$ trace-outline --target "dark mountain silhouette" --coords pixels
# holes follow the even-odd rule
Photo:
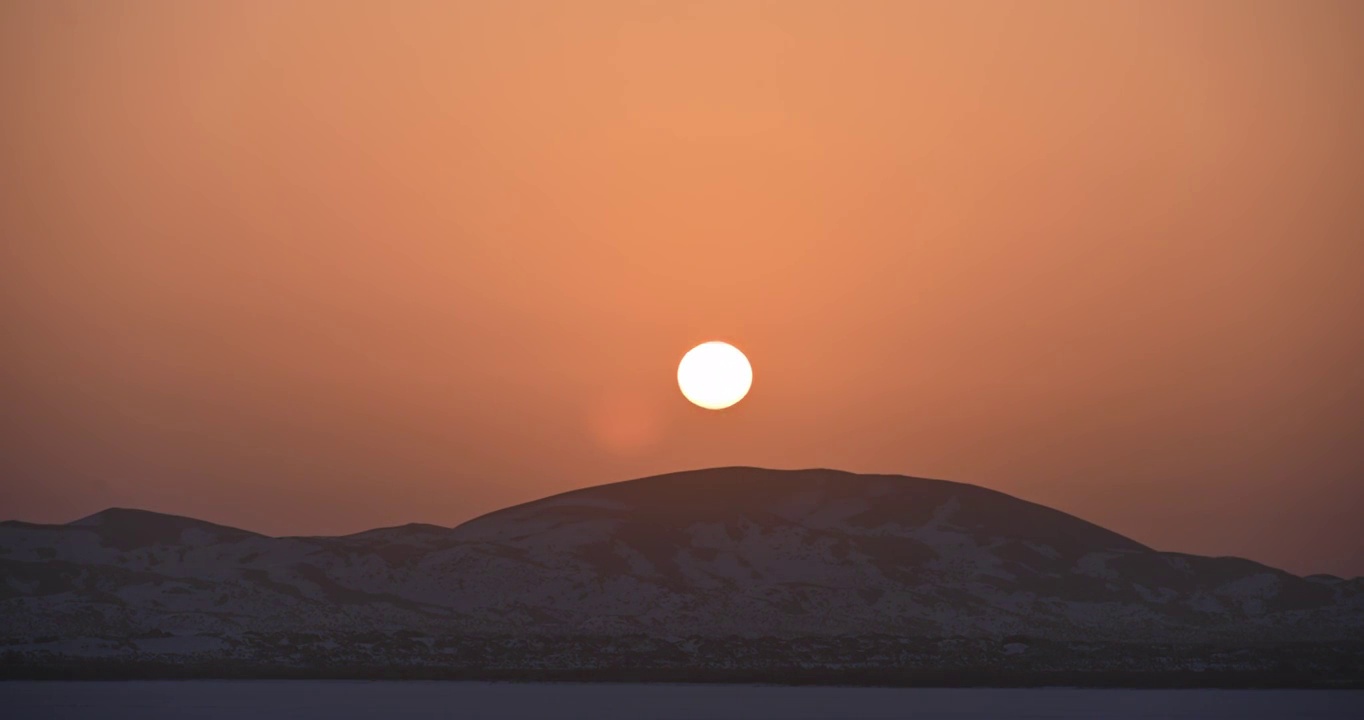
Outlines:
[[[114,658],[142,664],[319,667],[347,658],[349,666],[578,669],[628,661],[636,666],[829,665],[886,668],[976,659],[986,667],[1002,658],[1052,663],[1061,670],[1096,667],[1076,647],[1127,647],[1127,657],[1168,658],[1193,651],[1191,663],[1269,663],[1257,653],[1234,660],[1245,649],[1309,645],[1337,667],[1358,668],[1364,639],[1364,581],[1318,576],[1303,578],[1253,562],[1157,551],[1079,518],[981,487],[938,480],[838,472],[723,468],[659,476],[573,491],[491,513],[452,529],[418,523],[337,537],[268,537],[207,522],[143,511],[111,509],[63,526],[8,522],[0,526],[0,641],[13,669]]]
[[[69,523],[66,527],[78,527],[88,529],[96,534],[104,544],[124,551],[160,545],[173,545],[181,542],[187,531],[196,532],[216,542],[231,542],[253,537],[262,537],[255,533],[194,519],[136,509],[111,508]]]

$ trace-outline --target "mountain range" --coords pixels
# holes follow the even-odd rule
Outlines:
[[[783,471],[736,467],[678,473],[586,488],[493,512],[452,528],[417,523],[337,537],[272,537],[192,519],[138,510],[110,509],[64,525],[0,522],[0,646],[5,672],[147,672],[357,674],[415,668],[418,675],[602,671],[606,677],[623,669],[844,673],[860,668],[884,679],[955,668],[964,673],[1204,672],[1332,677],[1347,684],[1364,684],[1364,579],[1296,575],[1248,560],[1159,551],[1076,517],[985,488],[947,481],[822,470]]]

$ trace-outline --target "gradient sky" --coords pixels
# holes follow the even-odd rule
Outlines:
[[[1364,573],[1364,2],[632,2],[169,2],[10,0],[0,5],[0,302],[5,338],[0,517],[62,522],[114,505],[174,512],[274,534],[340,533],[413,521],[450,525],[502,506],[582,486],[681,469],[733,464],[903,473],[973,482],[1065,510],[1162,549],[1245,556],[1299,572]],[[756,368],[752,394],[729,412],[688,405],[675,388],[675,365],[689,347],[713,338],[738,344]]]

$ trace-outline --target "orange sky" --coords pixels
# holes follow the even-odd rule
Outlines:
[[[1069,511],[1163,549],[1242,555],[1302,572],[1364,573],[1364,107],[1364,3],[1352,2],[591,2],[13,2],[0,5],[0,310],[6,335],[0,516],[60,522],[115,504],[180,513],[272,533],[336,533],[412,521],[454,524],[484,511],[562,490],[660,472],[713,465],[812,466],[933,476],[978,483]],[[690,407],[675,389],[675,364],[690,346],[714,338],[738,344],[756,368],[750,397],[722,414]]]

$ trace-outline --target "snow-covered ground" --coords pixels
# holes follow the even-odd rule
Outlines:
[[[245,637],[263,634],[405,633],[426,637],[472,634],[800,637],[873,635],[988,638],[1019,636],[1071,641],[1236,642],[1364,640],[1364,579],[1303,578],[1246,560],[1159,552],[1073,516],[976,486],[932,480],[835,472],[722,468],[592,487],[492,513],[452,529],[415,524],[339,537],[273,538],[186,518],[132,510],[112,509],[63,526],[0,522],[0,650],[93,656],[126,654],[175,656],[234,653]]]

